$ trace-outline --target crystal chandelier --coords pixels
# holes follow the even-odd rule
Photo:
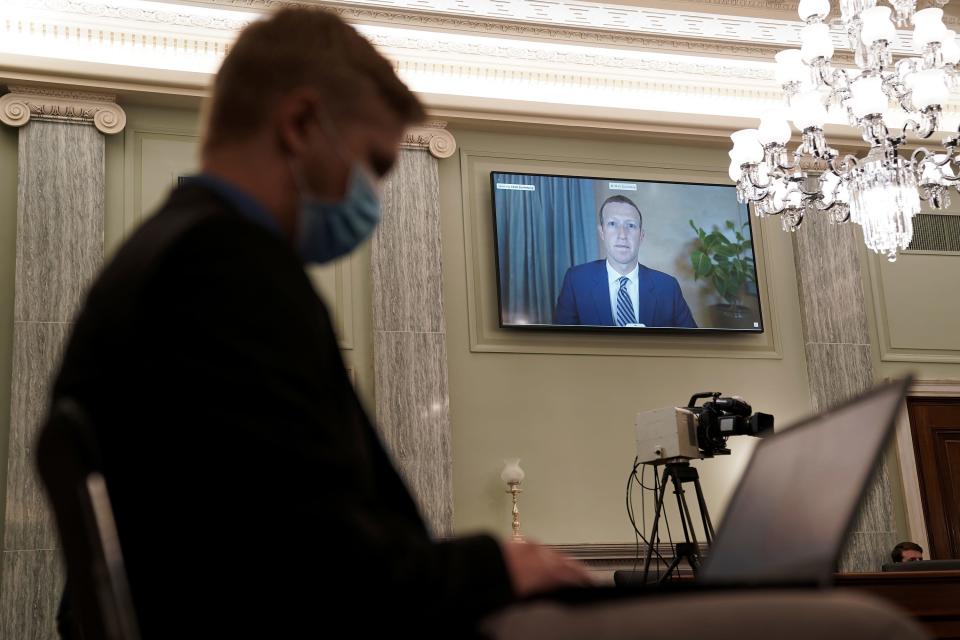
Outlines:
[[[960,52],[955,33],[944,26],[942,8],[932,7],[916,11],[916,0],[888,0],[892,6],[876,6],[876,0],[840,0],[841,22],[848,34],[858,69],[836,68],[831,61],[834,50],[828,25],[824,21],[830,10],[829,0],[800,0],[798,12],[804,23],[801,48],[776,53],[776,78],[786,94],[787,107],[764,113],[757,129],[743,129],[732,134],[730,176],[736,183],[740,203],[751,202],[757,216],[780,215],[784,230],[796,230],[808,212],[823,212],[831,222],[853,221],[861,226],[867,247],[895,261],[898,250],[907,248],[913,236],[912,217],[919,212],[921,199],[937,209],[949,206],[948,187],[958,185],[960,134],[944,138],[942,150],[917,149],[908,156],[899,153],[909,134],[926,140],[937,130],[950,90],[958,84]],[[871,149],[862,157],[842,155],[828,145],[823,130],[829,107],[844,109],[851,125],[858,127]],[[893,61],[892,48],[897,35],[896,26],[913,25],[914,56]],[[802,132],[801,144],[791,153],[786,146],[792,134],[788,119]],[[932,0],[942,6],[948,0]]]

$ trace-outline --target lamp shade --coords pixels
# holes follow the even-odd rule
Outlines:
[[[793,208],[800,208],[803,203],[803,195],[800,191],[796,189],[792,189],[787,192],[786,199],[786,206]]]
[[[886,126],[890,129],[895,129],[902,130],[907,121],[910,116],[898,105],[892,107],[888,107],[887,110],[883,112],[883,119]]]
[[[931,7],[916,12],[913,17],[914,28],[913,39],[915,49],[921,50],[927,45],[932,42],[941,42],[947,37],[947,29],[943,22],[943,11],[939,8]]]
[[[776,109],[764,113],[761,117],[761,121],[758,130],[758,139],[761,144],[766,145],[774,143],[781,144],[786,144],[789,140],[792,133],[790,125],[788,121],[786,110],[782,109]]]
[[[834,53],[834,49],[828,25],[821,23],[806,25],[802,30],[801,34],[802,44],[801,55],[804,62],[809,63],[818,58],[823,58],[830,59]]]
[[[730,178],[733,182],[739,182],[742,175],[742,171],[741,166],[732,161],[728,169],[728,174]]]
[[[794,99],[792,104],[793,110],[792,118],[795,126],[802,131],[808,128],[813,127],[822,128],[827,118],[827,111],[819,92],[815,91],[810,91],[797,95]]]
[[[945,63],[952,64],[957,64],[960,60],[960,45],[957,45],[956,34],[953,30],[948,30],[946,35],[941,44],[941,50],[943,57]]]
[[[788,189],[786,185],[783,181],[776,181],[773,186],[772,197],[772,204],[778,210],[784,207]]]
[[[735,132],[730,136],[734,146],[730,153],[731,158],[733,162],[739,165],[750,163],[758,163],[762,161],[764,156],[763,149],[758,139],[758,129],[744,129]]]
[[[821,19],[825,18],[829,14],[830,8],[829,0],[800,0],[798,8],[798,14],[801,20],[806,21],[810,18],[815,16]]]
[[[882,88],[882,79],[878,76],[860,77],[851,84],[852,97],[849,103],[855,117],[862,118],[868,115],[884,113],[888,107],[888,98]]]
[[[810,70],[803,62],[801,50],[793,49],[789,49],[778,52],[775,56],[775,60],[777,64],[775,71],[776,80],[778,84],[783,85],[791,82],[806,83],[810,81]]]
[[[525,478],[525,473],[519,466],[520,459],[504,459],[504,467],[501,473],[501,480],[508,484],[519,483]]]
[[[907,77],[907,84],[912,90],[912,103],[918,109],[923,109],[932,105],[942,105],[947,101],[949,94],[943,70],[939,69],[930,69],[913,73]]]
[[[896,29],[891,19],[891,9],[887,6],[877,6],[872,8],[864,10],[861,14],[862,25],[861,30],[861,40],[866,46],[870,46],[875,42],[881,40],[893,43],[896,38]]]

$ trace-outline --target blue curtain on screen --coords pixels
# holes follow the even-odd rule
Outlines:
[[[566,271],[570,266],[598,259],[595,198],[591,180],[540,176],[497,175],[494,182],[535,185],[535,191],[521,191],[494,189],[495,209],[498,213],[497,225],[502,312],[504,323],[552,324],[554,306]]]

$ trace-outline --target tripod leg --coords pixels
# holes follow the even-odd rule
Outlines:
[[[674,469],[671,475],[674,485],[684,534],[685,542],[690,543],[697,544],[697,540],[693,523],[692,517],[689,510],[682,485],[682,480],[679,474],[679,470]]]
[[[657,540],[659,520],[662,511],[665,492],[663,488],[665,485],[668,469],[665,467],[663,471],[663,477],[661,483],[661,489],[655,497],[655,514],[651,532],[647,540],[647,550],[644,565],[643,580],[646,585],[649,572],[650,565],[654,551],[654,546]]]
[[[698,477],[694,481],[698,502],[700,512],[704,527],[706,538],[707,545],[712,544],[715,537],[715,533]]]
[[[668,580],[674,570],[678,570],[679,565],[684,556],[677,552],[676,552],[673,560],[666,570],[664,574],[660,577],[657,584],[661,584]]]

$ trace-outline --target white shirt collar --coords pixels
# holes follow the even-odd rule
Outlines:
[[[617,271],[610,265],[609,261],[605,261],[608,277],[608,281],[611,286],[616,282],[618,287],[620,278],[624,276]],[[636,284],[638,280],[639,262],[630,273],[626,274],[626,276],[629,280],[630,285]]]

